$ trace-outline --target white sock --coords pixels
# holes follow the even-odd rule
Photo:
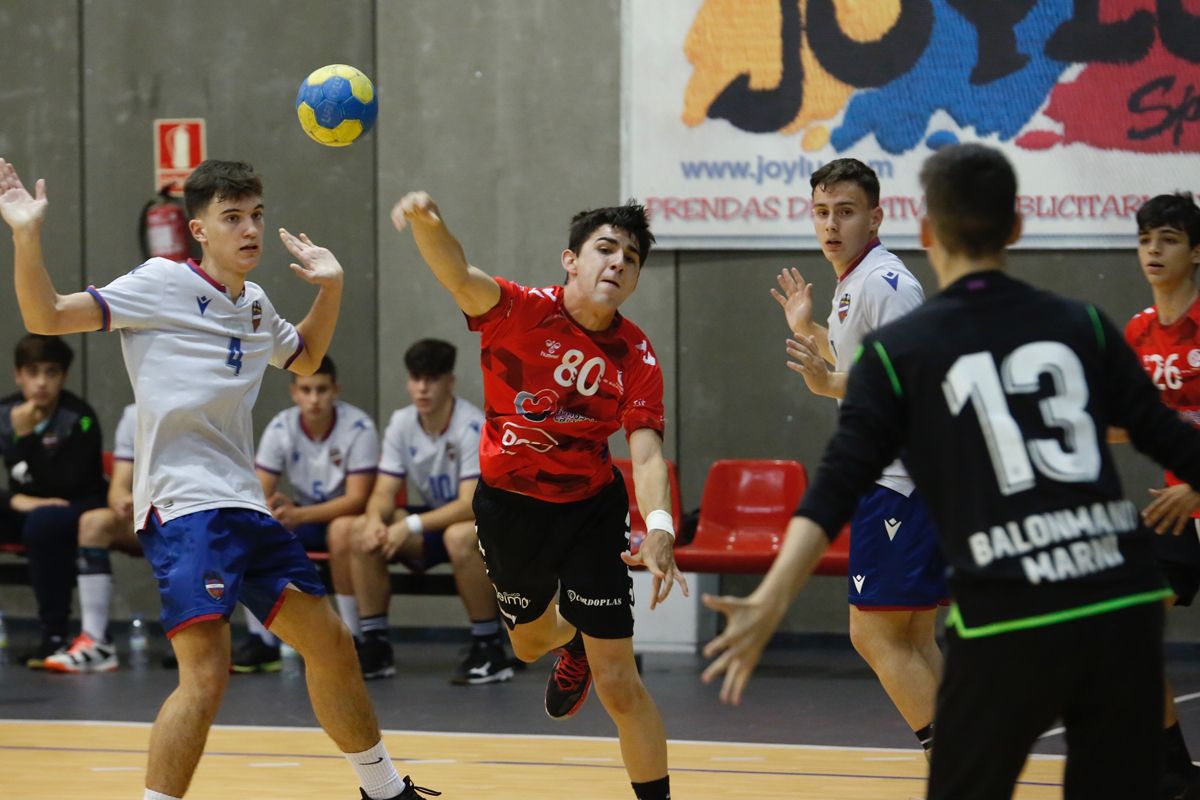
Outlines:
[[[176,798],[172,796],[150,790],[151,789],[145,789],[143,800],[180,800],[180,798]]]
[[[105,641],[107,626],[109,618],[109,608],[112,586],[112,574],[89,574],[78,576],[78,585],[83,631],[100,643]]]
[[[405,790],[405,783],[398,774],[381,739],[373,748],[359,753],[345,753],[346,757],[356,771],[363,790],[371,800],[385,800],[399,796]]]
[[[350,595],[336,594],[336,604],[338,609],[339,615],[352,634],[356,639],[361,638],[361,630],[357,600],[355,595]]]
[[[277,646],[279,642],[277,638],[267,630],[254,614],[250,612],[247,608],[243,607],[248,631],[252,634],[257,636],[261,639],[269,646]]]

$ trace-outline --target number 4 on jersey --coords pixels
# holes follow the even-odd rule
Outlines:
[[[240,371],[242,367],[243,350],[242,352],[240,337],[231,337],[229,343],[229,348],[226,363],[226,365],[234,369],[235,376],[240,375]]]

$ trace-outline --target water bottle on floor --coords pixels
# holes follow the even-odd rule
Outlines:
[[[138,667],[144,666],[147,662],[147,655],[148,639],[144,617],[139,613],[134,613],[130,623],[129,646],[131,666]]]

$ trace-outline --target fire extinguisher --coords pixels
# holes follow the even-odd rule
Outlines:
[[[143,207],[139,222],[139,237],[143,258],[160,257],[180,262],[187,260],[190,254],[190,234],[188,228],[186,214],[182,206],[170,197],[168,187],[164,186],[157,197],[149,202]]]

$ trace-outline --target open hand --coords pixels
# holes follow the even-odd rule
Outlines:
[[[14,167],[4,159],[0,159],[0,214],[14,231],[35,228],[40,225],[45,216],[48,203],[45,188],[45,180],[39,179],[35,185],[35,194],[31,195],[22,182]]]
[[[650,603],[651,610],[666,599],[675,583],[679,584],[684,597],[689,596],[689,590],[685,579],[675,563],[673,552],[673,537],[663,531],[651,529],[636,554],[622,553],[621,557],[627,565],[633,567],[644,566],[652,575],[652,593]]]
[[[789,328],[794,334],[809,334],[812,324],[812,284],[805,281],[799,271],[795,267],[781,271],[777,278],[780,290],[770,289],[771,294],[779,303],[784,310]]]
[[[304,281],[324,287],[337,287],[342,284],[344,275],[342,267],[332,252],[325,248],[316,245],[302,232],[298,237],[293,235],[284,228],[280,228],[279,233],[284,246],[300,263],[290,263],[290,268]]]

